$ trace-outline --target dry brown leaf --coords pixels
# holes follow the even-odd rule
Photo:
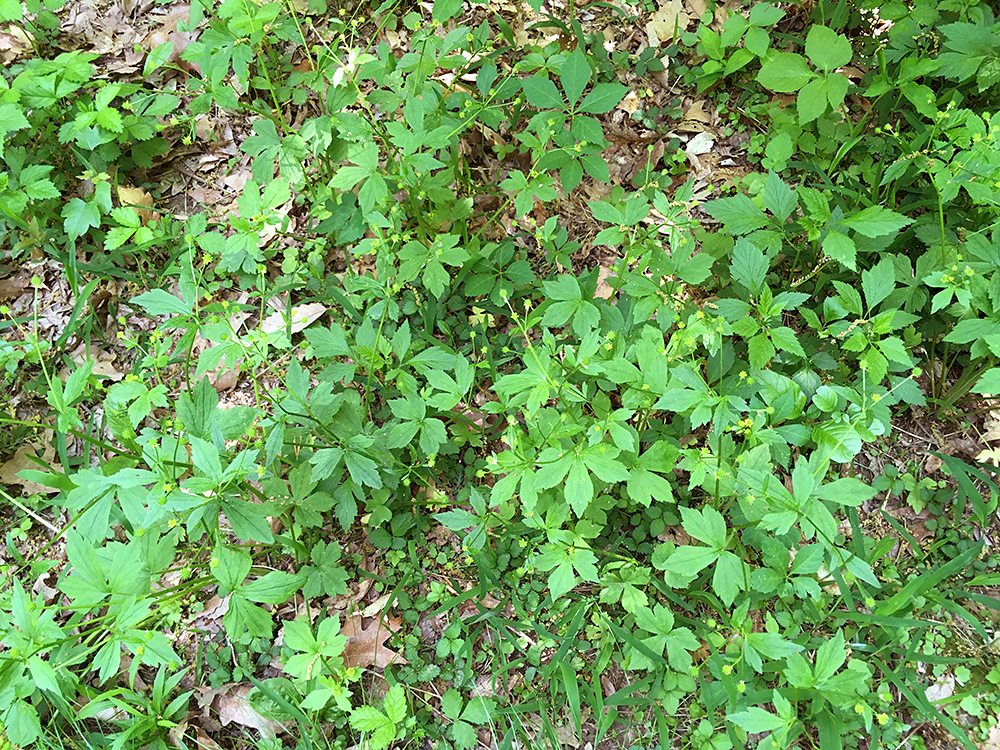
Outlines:
[[[42,485],[30,480],[22,478],[17,475],[23,470],[43,470],[42,466],[31,460],[28,455],[37,456],[35,448],[29,445],[23,445],[17,450],[12,458],[0,466],[0,484],[10,485],[20,485],[29,494],[57,494],[60,490]],[[62,472],[62,466],[48,462],[55,472]]]
[[[976,457],[977,461],[984,463],[988,462],[993,463],[995,467],[1000,467],[1000,448],[994,448],[981,451]]]
[[[277,732],[284,729],[283,725],[276,721],[264,718],[254,710],[247,699],[249,693],[253,686],[249,684],[230,685],[223,686],[225,690],[209,691],[214,694],[210,704],[217,712],[222,725],[226,726],[232,723],[258,730],[264,738],[272,739],[276,736]]]
[[[984,429],[982,439],[986,441],[993,441],[1000,440],[1000,410],[991,410],[986,416],[984,425]]]
[[[670,0],[652,14],[646,25],[646,30],[650,45],[657,46],[673,40],[676,34],[685,30],[690,22],[691,18],[684,10],[681,0]]]
[[[210,383],[217,392],[221,393],[232,390],[239,383],[240,367],[224,368],[216,372],[209,372],[208,374]]]
[[[1000,724],[995,724],[991,729],[985,742],[979,745],[980,750],[1000,750]]]
[[[402,626],[401,618],[378,618],[373,620],[367,628],[363,628],[363,618],[358,612],[345,619],[340,634],[349,638],[343,654],[344,665],[348,668],[374,666],[380,668],[393,664],[409,664],[406,659],[384,646],[384,641]]]
[[[320,303],[308,303],[293,307],[291,313],[291,330],[293,334],[303,330],[327,311],[327,307]],[[276,311],[261,322],[261,331],[266,334],[273,333],[286,328],[287,319],[284,311]]]
[[[630,90],[616,108],[620,109],[630,115],[637,111],[640,107],[641,103],[637,94],[635,91]]]
[[[614,270],[605,266],[600,266],[598,273],[598,278],[595,293],[595,298],[610,299],[614,294],[615,290],[608,282],[608,278],[614,278],[615,274]]]
[[[190,8],[189,4],[176,4],[171,6],[171,10],[168,14],[161,17],[153,17],[149,20],[161,23],[160,28],[153,31],[146,35],[140,43],[142,48],[150,52],[166,42],[173,42],[171,53],[166,60],[167,64],[175,64],[183,68],[198,70],[197,64],[184,61],[180,57],[191,42],[197,39],[199,31],[180,32],[176,29],[179,21],[188,21]]]
[[[709,8],[706,0],[686,0],[687,5],[694,17],[699,19],[702,18]]]
[[[391,593],[386,593],[378,597],[378,598],[362,610],[361,614],[362,618],[375,617],[380,615],[388,606],[392,606],[396,601],[395,597],[392,600],[392,604],[390,604]]]
[[[214,740],[200,727],[196,727],[196,741],[197,745],[200,750],[221,750],[221,746]]]
[[[700,100],[691,104],[689,108],[684,113],[684,119],[696,121],[708,124],[712,124],[712,117],[710,113],[705,111],[706,100]]]
[[[12,276],[0,279],[0,299],[6,299],[20,296],[23,291],[31,287],[31,273],[26,269],[20,269]]]
[[[690,164],[696,174],[701,174],[705,168],[701,161],[698,157],[711,153],[713,147],[715,142],[711,134],[704,132],[698,132],[687,144],[684,150]]]
[[[145,226],[153,219],[154,213],[152,210],[154,203],[154,198],[148,192],[141,188],[135,187],[119,186],[117,189],[119,202],[124,206],[128,206],[133,208],[139,216]]]
[[[28,33],[16,26],[12,25],[7,29],[0,33],[0,57],[2,57],[3,61],[8,63],[33,50],[32,41],[32,37]]]
[[[229,596],[221,598],[214,594],[205,604],[202,611],[196,614],[192,625],[197,629],[214,633],[222,628],[222,618],[228,610],[229,602]]]
[[[168,737],[172,745],[180,750],[188,750],[187,746],[184,741],[184,734],[188,731],[189,723],[188,717],[186,717],[168,730]]]

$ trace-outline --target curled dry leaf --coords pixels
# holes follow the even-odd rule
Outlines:
[[[34,39],[26,32],[13,24],[0,33],[0,58],[6,63],[11,62],[19,57],[33,51],[32,43]]]
[[[402,622],[400,618],[374,618],[367,628],[363,628],[363,617],[358,612],[345,619],[340,634],[349,638],[343,654],[344,665],[348,668],[374,666],[380,668],[393,664],[409,664],[406,659],[384,646],[384,641],[401,628]]]
[[[641,105],[638,95],[635,91],[630,90],[623,99],[616,107],[630,115],[637,111]]]
[[[381,614],[387,607],[395,604],[396,600],[394,597],[392,600],[392,604],[390,604],[391,593],[385,593],[379,597],[365,608],[361,613],[362,618],[375,617]]]
[[[597,284],[595,290],[595,298],[609,299],[613,296],[615,291],[613,287],[608,283],[608,279],[613,278],[617,278],[613,269],[603,265],[599,267]]]
[[[205,708],[215,710],[223,727],[233,723],[259,731],[264,738],[273,739],[284,726],[279,722],[264,718],[254,710],[247,698],[253,686],[249,684],[235,684],[229,683],[212,690],[201,691],[198,700]]]
[[[320,303],[308,303],[293,307],[291,313],[291,330],[293,334],[301,331],[324,314],[328,308]],[[272,333],[286,328],[287,319],[284,311],[277,311],[263,320],[261,324],[261,331],[266,334]]]
[[[0,299],[7,299],[20,296],[26,289],[30,289],[31,285],[31,274],[27,269],[21,268],[13,276],[0,278]]]
[[[1000,410],[992,410],[986,415],[982,437],[983,441],[995,441],[1000,440]]]
[[[31,460],[30,456],[37,456],[35,448],[29,445],[23,445],[17,450],[12,458],[0,466],[0,484],[11,485],[20,485],[29,494],[57,494],[60,490],[42,485],[30,480],[20,477],[19,473],[25,470],[43,470],[42,466]],[[55,472],[62,472],[62,466],[48,462]]]
[[[148,225],[155,215],[152,209],[154,202],[153,196],[143,189],[136,187],[119,186],[117,189],[118,198],[122,206],[127,206],[136,211],[144,225]]]
[[[671,0],[662,5],[658,10],[653,13],[646,25],[646,31],[651,46],[659,46],[673,40],[677,34],[686,30],[691,18],[684,10],[681,0]]]
[[[684,113],[684,120],[689,120],[711,125],[713,119],[711,113],[705,110],[706,100],[698,100],[690,105]]]

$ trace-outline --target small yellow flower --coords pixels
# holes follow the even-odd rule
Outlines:
[[[722,670],[723,674],[728,675],[732,674],[732,666],[727,664],[723,666]]]
[[[861,704],[856,704],[854,708],[855,713],[859,714],[863,714],[865,709],[865,707]]]

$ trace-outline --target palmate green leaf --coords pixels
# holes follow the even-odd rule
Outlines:
[[[591,69],[580,45],[566,59],[560,72],[560,82],[565,93],[568,104],[572,107],[578,102],[591,77]]]
[[[2,149],[3,137],[7,134],[21,129],[28,128],[30,124],[25,117],[21,108],[12,103],[6,102],[0,102],[0,156],[2,156]],[[18,18],[20,18],[22,11],[20,3],[16,1],[15,6],[17,10]]]
[[[804,125],[817,119],[827,110],[828,102],[826,87],[826,80],[822,78],[817,78],[808,82],[799,90],[797,98],[797,109],[799,116],[799,124]]]
[[[368,733],[368,747],[372,750],[385,750],[396,737],[396,730],[395,726],[386,715],[373,707],[364,705],[356,708],[352,711],[349,721],[352,727],[359,731]]]
[[[287,601],[295,592],[299,590],[305,581],[305,577],[301,574],[292,574],[282,571],[270,571],[265,575],[239,587],[238,593],[251,601],[269,604],[280,604]]]
[[[718,559],[719,554],[711,548],[694,545],[686,545],[677,548],[666,561],[662,569],[684,578],[689,581],[706,567]]]
[[[523,82],[523,90],[528,101],[533,107],[543,110],[556,109],[565,109],[566,105],[555,84],[543,74],[537,74]]]
[[[728,714],[727,719],[749,733],[755,733],[774,732],[784,728],[788,724],[785,720],[778,716],[756,706],[753,706],[744,711]]]
[[[913,223],[913,219],[880,206],[873,205],[841,221],[842,224],[867,237],[872,238],[893,234],[909,224]]]
[[[577,300],[581,299],[581,290],[579,282],[577,278],[568,274],[559,275],[555,280],[547,280],[543,282],[543,287],[547,296],[557,300]]]
[[[818,684],[828,680],[842,666],[847,659],[847,654],[843,632],[839,630],[834,637],[827,640],[817,649],[815,663],[813,671]]]
[[[856,247],[854,242],[851,238],[844,234],[832,229],[822,241],[822,249],[824,253],[851,270],[856,270]]]
[[[192,307],[163,289],[152,289],[133,298],[130,302],[141,307],[150,315],[181,315],[188,314],[192,311]]]
[[[98,228],[101,223],[101,215],[98,206],[92,202],[85,202],[79,198],[72,198],[64,207],[61,214],[64,219],[64,229],[73,241],[77,239],[88,232],[92,228]]]
[[[311,554],[312,565],[303,567],[303,573],[307,575],[307,579],[303,586],[303,594],[308,600],[317,596],[334,596],[346,593],[348,576],[340,562],[341,555],[339,547],[336,542],[327,543],[320,541],[313,548]]]
[[[575,455],[569,469],[564,486],[564,494],[567,501],[578,517],[582,517],[587,508],[593,499],[594,491],[593,481],[590,477],[590,473],[583,458]]]
[[[914,107],[919,113],[930,119],[935,118],[938,112],[936,97],[933,90],[927,86],[919,84],[913,81],[907,81],[899,85],[899,90],[903,95]]]
[[[213,575],[226,590],[231,591],[239,588],[243,581],[249,573],[252,566],[252,559],[248,552],[242,549],[225,545],[218,545],[213,554],[211,569]]]
[[[582,452],[581,457],[585,466],[603,481],[610,483],[625,481],[629,479],[629,472],[621,462],[616,459],[618,449],[610,449],[602,444],[596,444]]]
[[[758,633],[751,633],[746,636],[748,642],[759,652],[768,658],[777,660],[785,658],[790,655],[802,651],[804,647],[795,643],[788,641],[777,633],[762,632]]]
[[[889,296],[895,288],[895,273],[893,261],[890,257],[884,257],[878,264],[862,273],[862,288],[867,306],[869,311],[873,311],[877,305]]]
[[[437,21],[442,24],[454,17],[461,12],[462,6],[462,0],[435,0],[433,4],[432,13],[432,20]]]
[[[654,499],[660,502],[674,502],[671,485],[666,479],[651,471],[639,468],[634,468],[630,470],[626,486],[629,497],[636,502],[640,503],[645,507],[649,507]]]
[[[719,556],[712,582],[712,586],[722,602],[728,607],[732,605],[739,592],[743,587],[744,577],[743,562],[733,553],[724,551]]]
[[[764,332],[750,339],[747,343],[749,363],[752,369],[759,370],[763,370],[773,358],[776,353],[776,349],[768,337]]]
[[[863,443],[860,433],[848,422],[836,422],[830,421],[816,426],[813,431],[813,439],[817,445],[832,462],[843,463],[850,461],[861,450]]]
[[[720,552],[726,547],[726,523],[721,513],[707,504],[700,511],[686,507],[680,507],[683,529],[692,537],[707,544],[714,552]]]
[[[844,505],[855,507],[872,498],[876,494],[876,490],[869,485],[853,477],[844,477],[821,485],[816,491],[816,495],[821,498]]]
[[[572,589],[578,580],[598,582],[596,563],[597,559],[593,552],[583,547],[572,546],[563,548],[552,544],[546,544],[536,559],[536,566],[541,570],[552,570],[546,581],[553,599],[557,599]]]
[[[332,358],[340,356],[351,356],[352,352],[347,342],[344,330],[341,326],[335,323],[328,328],[308,327],[304,333],[306,339],[313,348],[315,356],[321,358]]]
[[[615,225],[621,225],[626,221],[623,212],[618,208],[604,201],[588,202],[593,216],[596,220],[609,223]]]
[[[579,159],[573,159],[565,165],[559,170],[560,181],[566,194],[571,192],[579,185],[582,180],[583,174],[583,166]]]
[[[223,471],[218,450],[211,442],[189,435],[189,443],[191,450],[192,462],[205,476],[215,481],[221,480]]]
[[[992,368],[984,373],[973,388],[969,389],[973,392],[988,395],[995,395],[1000,394],[1000,368]]]
[[[240,539],[251,540],[262,543],[271,543],[274,538],[269,523],[262,510],[260,505],[247,501],[235,495],[230,498],[224,498],[221,503],[221,508],[229,522],[233,531]]]
[[[727,231],[736,234],[746,234],[766,226],[771,223],[766,214],[746,195],[742,193],[731,197],[713,200],[704,204],[705,211],[714,218],[724,224]]]
[[[853,54],[850,42],[846,37],[825,26],[813,24],[806,38],[805,51],[811,62],[822,70],[828,72],[846,65],[851,61]]]
[[[444,423],[440,419],[434,418],[430,418],[423,421],[420,431],[420,436],[419,440],[421,449],[425,454],[430,455],[435,454],[439,451],[440,447],[448,442],[448,437],[447,430]]]
[[[805,359],[806,355],[793,330],[787,327],[781,326],[769,330],[771,340],[776,348],[780,350],[785,351]]]
[[[749,290],[751,294],[756,295],[760,292],[769,270],[769,263],[763,252],[754,244],[743,238],[738,238],[733,250],[730,270],[734,280]]]
[[[382,487],[382,482],[375,461],[362,453],[348,449],[343,455],[346,466],[353,480],[360,485],[365,485],[377,489]]]
[[[145,62],[142,74],[144,78],[149,76],[168,61],[174,50],[174,45],[173,41],[167,41],[160,44],[150,51]]]
[[[626,86],[616,83],[603,83],[597,85],[582,101],[578,110],[580,112],[590,114],[602,114],[610,111],[620,103],[629,90]]]
[[[765,158],[761,163],[765,168],[780,171],[785,169],[788,161],[795,152],[796,147],[794,142],[788,132],[783,131],[768,142],[765,148]]]
[[[563,596],[571,590],[576,585],[577,579],[571,564],[567,561],[558,565],[550,574],[547,579],[547,585],[553,599],[557,599]]]
[[[538,489],[546,489],[555,486],[563,481],[574,459],[574,454],[570,452],[563,452],[555,448],[547,448],[541,452],[537,460],[539,467],[535,475],[534,486]]]
[[[763,198],[765,208],[769,211],[783,224],[799,204],[795,191],[788,186],[775,172],[770,170],[765,184]]]
[[[778,52],[768,57],[757,76],[757,82],[767,89],[782,93],[792,93],[797,91],[810,80],[816,77],[815,73],[810,69],[805,59],[800,55],[794,53]]]
[[[879,351],[890,361],[909,366],[913,364],[913,360],[907,352],[904,342],[897,337],[893,336],[879,340],[876,344]]]
[[[403,686],[398,683],[390,688],[387,692],[383,704],[383,708],[390,721],[394,724],[400,724],[406,717],[406,700]]]

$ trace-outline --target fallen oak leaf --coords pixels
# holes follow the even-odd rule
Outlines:
[[[38,457],[34,446],[28,445],[21,445],[10,460],[0,464],[0,484],[10,486],[21,485],[28,494],[52,494],[60,492],[59,488],[41,484],[27,478],[23,478],[19,475],[25,471],[37,472],[27,476],[32,477],[37,477],[37,473],[44,465],[31,460],[31,456]],[[51,473],[57,474],[62,472],[62,467],[58,464],[50,464]],[[43,455],[43,460],[52,457]]]
[[[367,628],[363,628],[363,618],[360,613],[355,613],[345,619],[340,634],[349,638],[342,655],[345,668],[373,666],[383,668],[391,664],[409,664],[407,660],[395,652],[384,646],[384,641],[401,628],[402,622],[400,618],[374,619]]]
[[[284,725],[277,721],[261,716],[251,704],[249,697],[254,686],[247,683],[226,683],[218,688],[210,690],[199,689],[197,699],[206,712],[211,710],[215,711],[223,727],[233,723],[249,728],[258,730],[265,739],[274,739],[279,731],[287,731]]]

